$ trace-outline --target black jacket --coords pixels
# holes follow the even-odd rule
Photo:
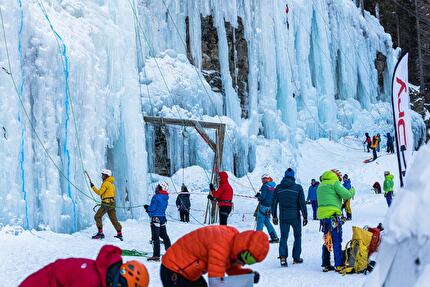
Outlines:
[[[298,219],[300,218],[300,210],[304,218],[308,219],[307,218],[307,211],[304,193],[303,189],[301,185],[295,183],[295,179],[291,177],[284,177],[280,184],[277,185],[273,196],[272,203],[272,209],[273,217],[277,217],[277,207],[279,202],[280,216],[281,221],[285,220]]]
[[[180,211],[190,212],[189,211],[191,206],[190,199],[190,194],[188,193],[180,193],[177,198],[176,201],[176,205]]]

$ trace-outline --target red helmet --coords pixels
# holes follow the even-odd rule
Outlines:
[[[337,176],[340,182],[341,180],[342,182],[342,174],[339,170],[335,169],[330,170],[335,173]]]

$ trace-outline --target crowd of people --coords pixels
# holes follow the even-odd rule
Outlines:
[[[365,135],[365,139],[363,143],[367,149],[368,154],[371,150],[373,155],[372,161],[377,159],[378,156],[377,153],[380,152],[381,140],[381,135],[378,133],[371,138],[369,134],[366,131]],[[385,136],[386,138],[386,152],[390,154],[394,153],[394,139],[392,135],[388,132]]]
[[[288,267],[288,237],[291,226],[294,239],[292,254],[293,265],[305,262],[301,256],[302,248],[302,228],[308,224],[307,203],[312,207],[312,219],[320,221],[320,230],[323,234],[322,257],[321,267],[324,272],[333,271],[342,272],[345,267],[345,254],[342,250],[342,227],[345,221],[352,219],[351,201],[356,192],[348,175],[335,169],[326,171],[319,177],[319,181],[312,178],[306,199],[303,187],[296,182],[295,170],[288,168],[279,184],[275,183],[269,173],[261,176],[262,185],[256,196],[258,204],[255,214],[257,223],[255,232],[251,230],[240,232],[235,228],[227,225],[233,202],[233,189],[229,183],[227,172],[219,172],[219,188],[210,183],[208,199],[218,203],[220,224],[200,228],[185,235],[172,244],[168,235],[166,211],[169,198],[169,185],[165,182],[159,182],[150,203],[144,207],[149,216],[153,249],[153,254],[147,261],[161,261],[160,274],[163,286],[208,286],[203,274],[208,273],[209,280],[216,280],[227,276],[252,275],[254,284],[260,280],[258,272],[241,267],[263,261],[268,253],[270,243],[279,243],[279,260],[282,267]],[[78,258],[60,259],[48,265],[26,278],[20,286],[94,286],[106,286],[110,287],[127,286],[146,287],[149,283],[149,276],[145,266],[139,261],[122,262],[121,249],[106,245],[101,250],[96,260]],[[91,181],[91,187],[101,198],[101,204],[95,216],[98,231],[92,239],[104,239],[102,217],[107,213],[117,233],[116,237],[122,240],[122,228],[116,217],[115,208],[115,190],[114,179],[110,170],[102,170],[102,186],[98,190]],[[190,193],[184,184],[175,202],[182,222],[189,222],[190,202]],[[391,205],[394,187],[393,175],[386,170],[383,188],[388,206]],[[161,257],[160,249],[161,237],[166,253]],[[280,239],[272,223],[280,226]],[[374,185],[375,192],[382,190],[377,181]],[[331,262],[330,253],[334,253],[334,266]],[[262,231],[266,227],[269,237]],[[76,276],[77,272],[83,275]]]

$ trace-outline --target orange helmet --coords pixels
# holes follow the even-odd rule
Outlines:
[[[337,176],[340,182],[341,180],[342,182],[342,174],[339,170],[335,169],[330,170],[335,173]]]
[[[125,278],[129,287],[147,287],[149,284],[149,275],[147,270],[145,266],[141,263],[139,261],[133,260],[134,261],[129,261],[121,265],[120,269],[120,273],[123,278]]]

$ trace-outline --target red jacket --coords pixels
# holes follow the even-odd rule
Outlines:
[[[115,263],[122,261],[121,253],[122,252],[120,248],[110,245],[106,245],[101,248],[96,260],[81,258],[75,258],[59,259],[27,277],[18,287],[34,287],[38,286],[49,287],[106,287],[106,274],[108,267]]]
[[[219,172],[220,181],[220,185],[218,189],[217,190],[212,192],[213,196],[217,199],[219,207],[220,206],[232,206],[233,192],[233,190],[231,186],[228,181],[228,174],[225,172]]]

